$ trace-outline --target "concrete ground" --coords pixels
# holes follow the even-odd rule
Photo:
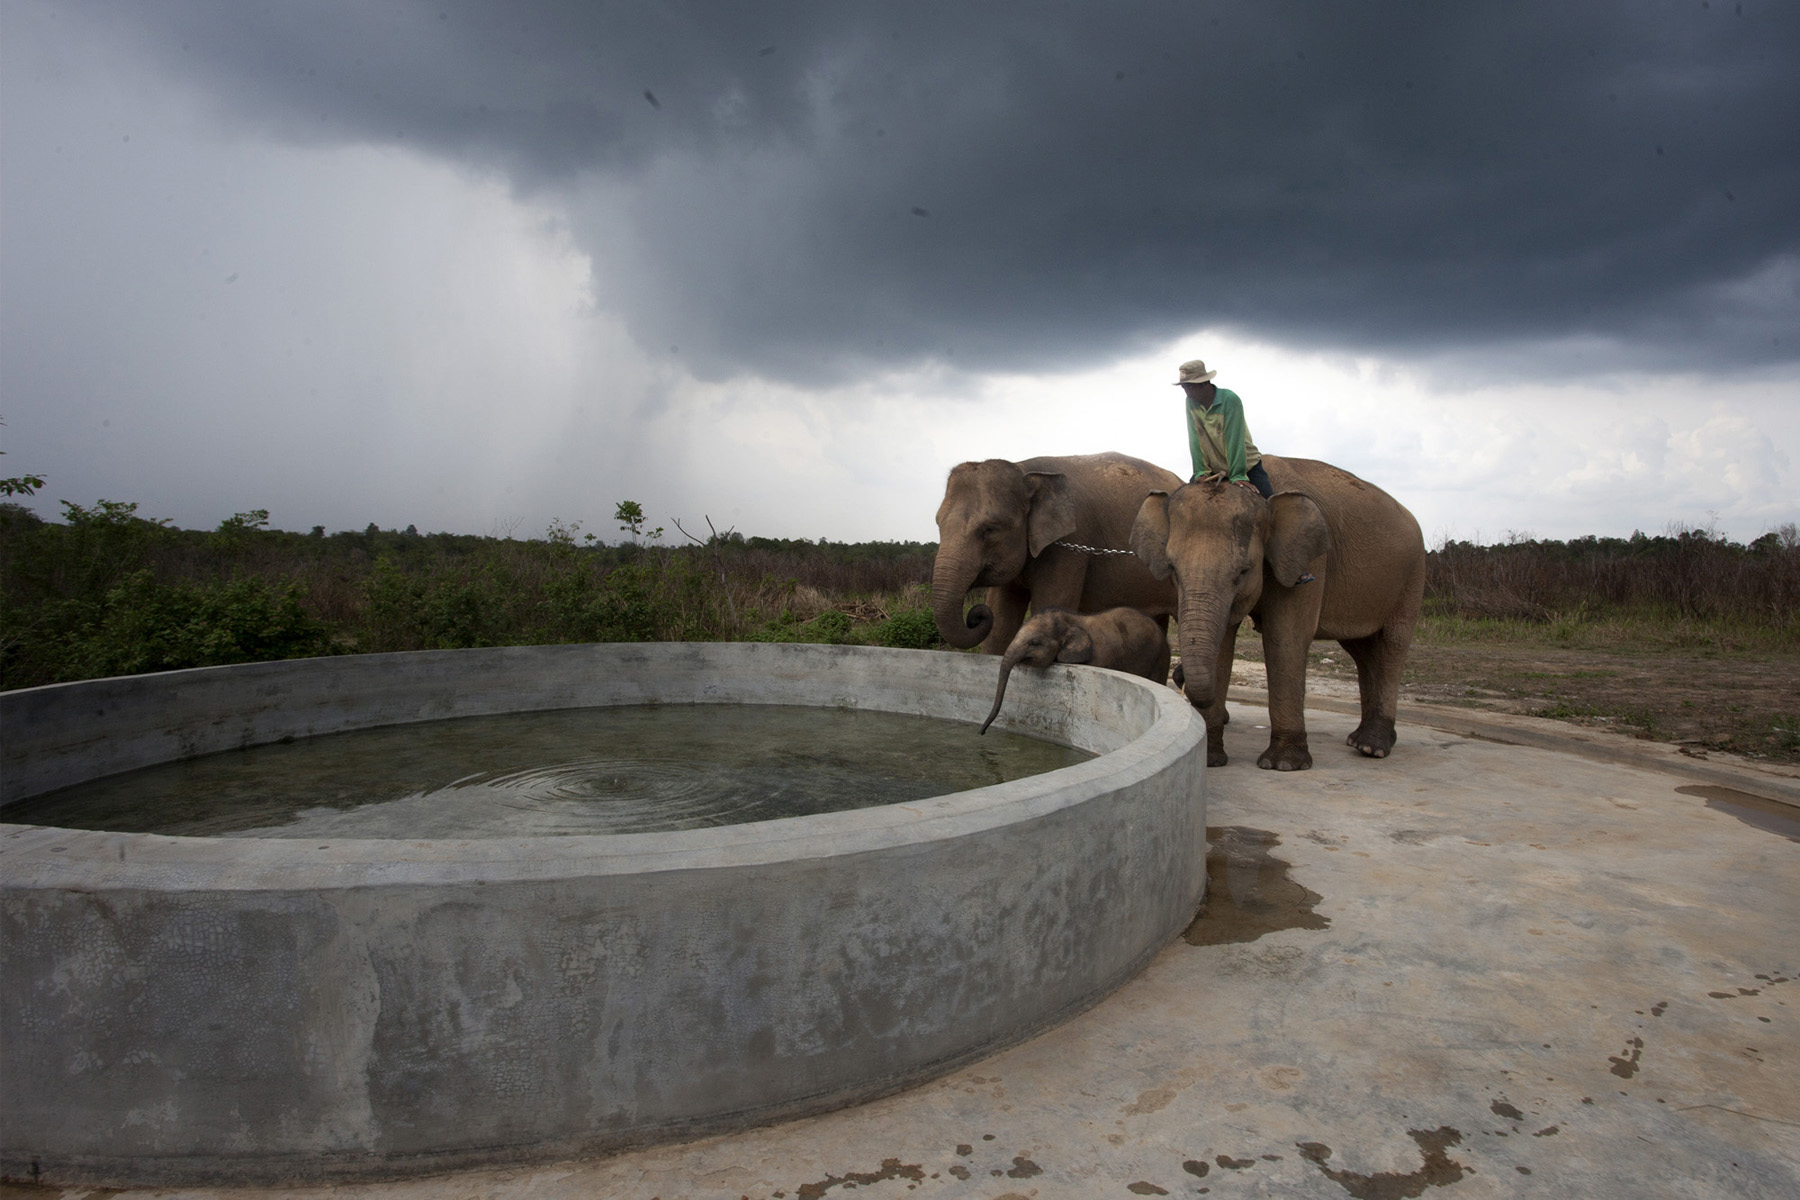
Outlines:
[[[1112,998],[1051,1032],[925,1086],[835,1114],[720,1138],[585,1161],[289,1193],[317,1197],[769,1198],[1251,1196],[1312,1197],[1796,1197],[1800,1185],[1800,809],[1755,800],[1755,793],[1800,803],[1800,782],[1710,763],[1704,780],[1658,758],[1556,746],[1544,723],[1439,721],[1447,730],[1405,722],[1392,759],[1364,761],[1341,745],[1355,718],[1323,709],[1309,713],[1315,769],[1286,775],[1256,770],[1263,710],[1234,702],[1229,767],[1211,771],[1212,898],[1198,922]],[[101,1195],[247,1197],[271,1193],[155,1190]],[[5,1195],[60,1196],[61,1189],[10,1188]]]

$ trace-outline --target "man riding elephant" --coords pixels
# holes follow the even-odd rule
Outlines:
[[[1219,372],[1207,369],[1205,361],[1197,359],[1180,364],[1177,383],[1186,394],[1186,417],[1193,472],[1190,483],[1214,473],[1239,486],[1252,487],[1266,500],[1274,494],[1273,485],[1262,463],[1262,455],[1249,435],[1240,397],[1233,390],[1218,388],[1212,381]],[[1313,583],[1314,575],[1304,572],[1297,584]]]
[[[1181,364],[1177,382],[1186,395],[1186,415],[1193,472],[1191,481],[1212,473],[1220,473],[1233,483],[1249,483],[1267,500],[1274,492],[1261,462],[1262,456],[1249,435],[1240,397],[1233,391],[1215,386],[1216,370],[1208,370],[1204,361],[1196,359]]]

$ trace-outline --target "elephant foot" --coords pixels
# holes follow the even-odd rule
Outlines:
[[[1388,718],[1376,717],[1364,721],[1346,740],[1346,744],[1367,757],[1384,758],[1388,756],[1397,739],[1394,721]]]
[[[1301,734],[1297,737],[1275,737],[1258,761],[1259,768],[1283,771],[1310,770],[1312,762],[1305,735]]]
[[[1208,742],[1207,767],[1221,767],[1228,764],[1229,758],[1224,748],[1222,727],[1209,726],[1207,737]]]

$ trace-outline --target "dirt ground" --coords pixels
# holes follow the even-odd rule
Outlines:
[[[1402,688],[1402,703],[1413,701],[1559,719],[1643,739],[1673,743],[1697,758],[1717,750],[1773,762],[1800,764],[1800,656],[1717,651],[1568,648],[1546,643],[1516,641],[1445,644],[1431,642],[1428,633],[1411,648]],[[1357,694],[1355,666],[1335,643],[1319,642],[1311,650],[1308,677],[1309,693],[1353,697]],[[1261,641],[1247,624],[1240,636],[1234,683],[1263,687]]]

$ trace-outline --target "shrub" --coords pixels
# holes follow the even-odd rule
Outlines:
[[[616,568],[606,576],[599,594],[588,606],[585,612],[587,640],[608,642],[655,641],[659,625],[668,618],[667,607],[654,592],[655,579],[651,567],[640,563]]]
[[[364,636],[358,639],[359,650],[459,649],[510,643],[506,596],[509,591],[502,573],[492,568],[465,573],[437,572],[422,575],[405,573],[389,556],[378,558],[365,582]]]
[[[842,644],[848,640],[853,628],[852,618],[846,613],[837,609],[827,609],[800,627],[804,636],[800,640],[830,644]]]
[[[157,584],[147,568],[133,573],[110,590],[102,604],[88,614],[90,619],[68,634],[60,677],[76,679],[329,654],[331,648],[325,627],[302,610],[297,586],[274,587],[254,578],[211,584]]]
[[[930,649],[941,644],[934,616],[929,609],[912,609],[896,613],[875,626],[874,633],[878,644],[899,648]]]

